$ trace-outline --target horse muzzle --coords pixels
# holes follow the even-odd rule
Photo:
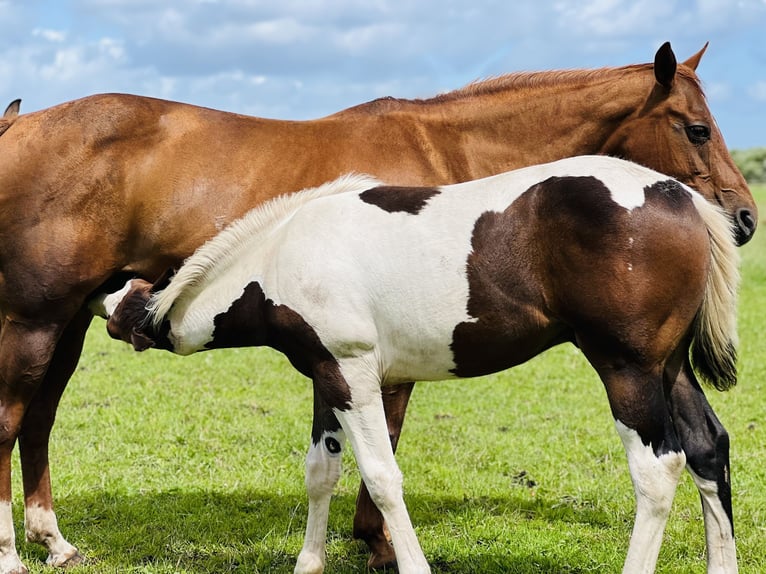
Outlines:
[[[757,226],[757,214],[748,208],[741,208],[736,211],[734,219],[735,229],[734,228],[735,238],[738,245],[741,246],[748,242],[752,238]]]

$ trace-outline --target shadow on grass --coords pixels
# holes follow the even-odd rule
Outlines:
[[[304,495],[242,490],[228,493],[180,490],[171,490],[159,493],[127,494],[98,491],[82,496],[72,496],[58,500],[59,521],[65,534],[87,557],[86,564],[69,572],[183,572],[187,573],[228,572],[291,572],[303,540],[306,515],[306,503]],[[427,553],[434,572],[467,573],[575,573],[593,570],[593,564],[572,564],[572,552],[559,552],[515,545],[513,530],[520,528],[531,518],[542,523],[549,536],[556,537],[560,531],[582,527],[596,531],[611,527],[609,517],[594,509],[563,505],[556,501],[518,496],[511,492],[507,496],[455,499],[447,497],[406,497],[414,524],[422,530],[421,538],[431,537],[439,548]],[[333,498],[328,535],[328,572],[366,572],[366,546],[351,539],[351,520],[354,509],[354,496],[345,495]],[[37,545],[20,544],[23,560],[36,572],[46,556]],[[498,521],[511,527],[494,534]],[[477,518],[483,524],[475,529]]]

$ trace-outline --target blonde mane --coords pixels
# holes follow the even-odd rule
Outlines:
[[[314,188],[310,188],[294,193],[282,195],[268,201],[250,211],[230,224],[222,231],[197,249],[184,263],[166,288],[153,295],[147,307],[149,314],[146,321],[159,325],[177,299],[196,287],[203,285],[224,271],[253,244],[259,241],[289,218],[302,206],[315,199],[347,192],[359,192],[382,185],[380,181],[368,175],[351,173]]]

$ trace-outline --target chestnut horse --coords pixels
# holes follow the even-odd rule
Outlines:
[[[49,565],[65,565],[81,560],[76,548],[61,535],[53,508],[48,459],[49,438],[59,400],[78,362],[85,334],[92,316],[84,304],[90,294],[129,274],[153,280],[165,269],[178,264],[229,222],[271,197],[320,184],[350,171],[364,172],[402,185],[437,185],[475,179],[517,167],[588,153],[625,157],[678,178],[724,208],[737,223],[739,243],[746,242],[755,230],[758,212],[745,182],[735,167],[706,103],[695,72],[705,48],[678,66],[668,43],[656,52],[654,63],[598,70],[516,74],[489,80],[426,101],[378,100],[317,120],[297,122],[266,120],[155,99],[125,95],[96,95],[19,117],[16,101],[0,121],[0,542],[0,574],[25,571],[16,551],[11,512],[11,454],[18,439],[23,477],[26,537],[47,547]],[[372,566],[393,559],[380,516],[363,491],[354,530],[373,549]],[[402,385],[387,400],[392,437],[397,440],[411,386]]]
[[[315,415],[305,471],[309,506],[306,537],[294,572],[316,574],[324,570],[326,527],[332,490],[339,477],[344,437],[349,437],[364,481],[388,523],[400,573],[430,572],[402,498],[402,476],[394,459],[382,406],[381,388],[413,380],[436,380],[483,375],[515,366],[562,342],[575,343],[601,377],[627,456],[638,508],[623,572],[653,573],[676,486],[688,461],[704,505],[710,573],[734,574],[737,570],[727,463],[723,454],[702,464],[685,445],[709,437],[708,421],[693,414],[676,401],[679,368],[691,353],[697,373],[722,390],[736,382],[736,333],[737,255],[729,219],[701,196],[664,175],[621,159],[584,155],[470,182],[440,187],[389,187],[361,175],[276,199],[245,215],[194,253],[164,289],[152,295],[152,285],[138,278],[93,309],[108,317],[108,332],[142,350],[154,346],[184,355],[213,348],[268,345],[285,354],[293,366],[314,382]],[[680,386],[698,386],[691,370]]]

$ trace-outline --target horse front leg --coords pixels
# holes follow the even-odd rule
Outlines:
[[[372,569],[380,569],[394,565],[396,561],[396,557],[385,528],[385,524],[382,515],[371,499],[366,486],[362,481],[356,503],[356,510],[354,518],[353,533],[354,538],[363,540],[370,550],[370,556],[368,560],[368,567]],[[403,424],[408,403],[415,383],[406,383],[394,386],[382,388],[382,397],[390,441],[395,454]]]
[[[687,467],[701,496],[706,536],[708,574],[735,574],[738,570],[734,535],[729,462],[729,435],[718,419],[698,383],[687,358],[684,353],[680,370],[673,374],[672,369],[668,371],[668,396],[674,424],[687,458]]]
[[[92,318],[90,312],[83,310],[78,313],[59,338],[51,363],[40,387],[27,408],[19,436],[19,445],[25,500],[25,532],[27,540],[43,545],[48,552],[46,563],[52,566],[72,566],[81,562],[82,558],[77,549],[64,538],[59,529],[53,505],[48,453],[50,435],[60,399],[78,363],[87,330]]]
[[[324,571],[328,516],[332,493],[341,475],[341,464],[345,436],[337,419],[332,411],[322,399],[315,389],[314,396],[314,416],[312,432],[312,440],[306,460],[305,481],[309,504],[305,540],[294,570],[295,574],[320,574]]]
[[[0,574],[14,574],[27,572],[16,551],[14,529],[11,508],[11,459],[13,448],[18,437],[26,410],[43,379],[51,361],[61,329],[54,325],[29,324],[22,321],[5,317],[0,332]]]

